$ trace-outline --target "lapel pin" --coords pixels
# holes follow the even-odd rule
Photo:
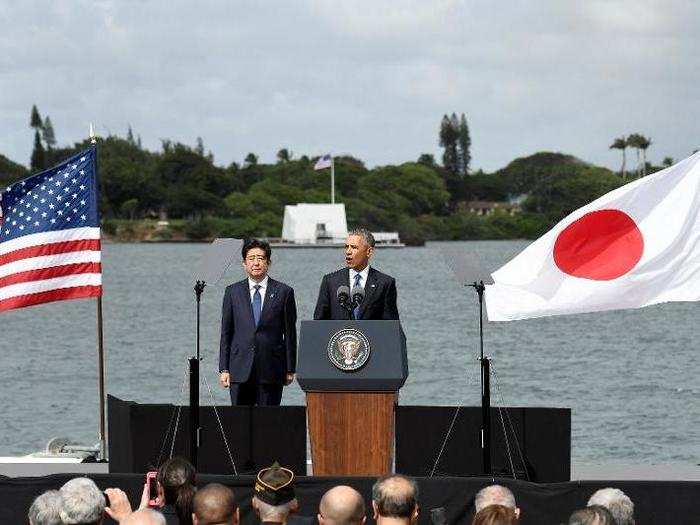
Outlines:
[[[270,298],[273,298],[274,297],[274,293],[272,293],[271,295],[270,293]]]

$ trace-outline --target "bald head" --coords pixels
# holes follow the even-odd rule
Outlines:
[[[365,507],[363,498],[356,490],[348,486],[336,486],[325,493],[320,502],[318,520],[320,525],[361,525],[365,520]]]
[[[411,479],[401,475],[390,475],[381,478],[374,484],[372,492],[373,504],[375,510],[375,514],[379,517],[416,519],[418,511],[418,488],[416,483]]]
[[[221,484],[215,483],[211,483],[196,492],[193,502],[193,524],[198,525],[221,524],[229,524],[234,525],[238,523],[238,510],[233,491],[229,488]]]
[[[120,522],[120,525],[166,525],[166,520],[162,514],[152,509],[143,509],[132,513]]]

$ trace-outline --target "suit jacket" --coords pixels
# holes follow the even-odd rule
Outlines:
[[[230,374],[230,382],[241,383],[248,380],[253,366],[256,366],[257,382],[264,384],[284,384],[286,373],[294,373],[296,369],[296,345],[297,341],[296,326],[297,314],[293,288],[269,277],[259,324],[255,326],[248,282],[248,278],[226,287],[223,301],[219,364],[219,370],[228,370]]]
[[[394,278],[380,272],[370,266],[365,287],[365,296],[359,310],[359,319],[372,320],[399,320],[397,305],[397,291]],[[339,286],[349,286],[349,269],[345,268],[335,272],[325,275],[322,280],[314,315],[314,320],[342,320],[351,319],[351,312],[340,306],[336,294]]]

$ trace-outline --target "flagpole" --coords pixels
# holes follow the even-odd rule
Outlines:
[[[332,156],[331,157],[331,203],[335,205],[335,200],[334,181],[334,160]]]
[[[98,379],[99,401],[99,460],[107,460],[106,447],[106,433],[105,410],[105,375],[104,352],[104,341],[103,318],[102,297],[101,295],[96,298],[97,302],[97,319],[98,341]],[[96,140],[92,123],[90,123],[90,141],[95,150],[93,154],[95,155],[94,162],[96,178],[97,176],[97,163]],[[97,195],[98,189],[97,184],[95,190]],[[99,197],[97,203],[99,206]]]

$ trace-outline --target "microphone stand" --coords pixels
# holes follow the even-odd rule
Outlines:
[[[484,355],[483,324],[483,302],[485,287],[483,280],[467,285],[474,288],[478,295],[479,307],[479,326],[480,348],[481,390],[482,413],[481,443],[484,474],[490,475],[492,473],[491,456],[491,432],[490,409],[490,358]]]
[[[196,300],[196,357],[191,357],[188,359],[189,365],[189,425],[190,450],[190,462],[196,469],[198,457],[198,449],[200,444],[201,430],[199,423],[199,376],[200,354],[200,314],[201,296],[206,285],[205,281],[197,280],[194,289]]]

